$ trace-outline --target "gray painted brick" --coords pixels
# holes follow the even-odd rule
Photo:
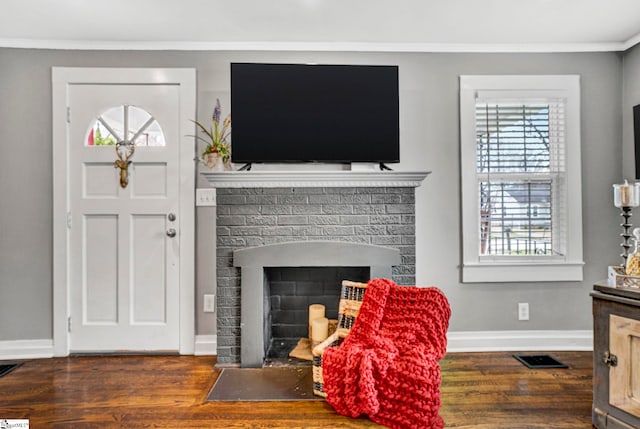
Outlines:
[[[416,259],[415,255],[402,255],[401,258],[401,263],[407,265],[415,265]]]
[[[218,306],[221,307],[240,307],[241,303],[241,297],[239,296],[217,296],[216,298],[218,301]]]
[[[236,215],[232,216],[217,216],[217,226],[232,226],[245,225],[246,219],[244,216],[239,216]]]
[[[264,237],[264,245],[272,244],[276,244],[290,242],[303,241],[307,241],[310,239],[307,237],[285,236],[271,236],[269,237]]]
[[[264,228],[262,231],[262,235],[265,236],[288,236],[293,235],[293,227],[289,226],[276,226],[274,227]]]
[[[230,206],[217,206],[216,209],[216,213],[218,216],[223,215],[229,215],[230,213]]]
[[[340,224],[345,225],[364,225],[369,224],[369,216],[363,215],[355,215],[351,216],[340,216]]]
[[[402,203],[405,204],[415,204],[415,195],[413,194],[406,194],[408,195],[403,194],[401,200]]]
[[[324,231],[324,235],[329,236],[350,235],[354,235],[355,231],[353,226],[326,226],[321,229]]]
[[[414,235],[415,233],[415,229],[414,225],[389,225],[386,227],[389,235]]]
[[[357,188],[356,192],[362,194],[382,194],[387,193],[387,188],[383,187],[360,187],[362,188]]]
[[[234,268],[226,268],[218,269],[217,271],[217,275],[223,277],[240,277],[240,268],[236,267],[232,267]]]
[[[372,224],[380,224],[382,225],[397,224],[401,223],[401,217],[396,215],[373,215],[369,217],[371,225]]]
[[[294,214],[321,214],[322,212],[322,206],[320,205],[309,204],[307,205],[295,205],[291,206],[291,213]]]
[[[371,195],[367,194],[348,194],[346,195],[340,195],[340,204],[371,204]]]
[[[327,195],[326,193],[322,195],[313,195],[309,196],[309,204],[338,204],[342,201],[340,195],[331,194]]]
[[[262,229],[264,227],[258,226],[230,226],[231,231],[231,235],[235,237],[242,236],[257,236],[261,235]]]
[[[340,217],[336,215],[310,215],[308,219],[309,219],[309,224],[314,225],[338,225],[340,222]]]
[[[228,207],[230,208],[230,215],[245,215],[260,214],[260,210],[261,206],[257,205],[232,205]]]
[[[218,192],[216,195],[216,205],[220,206],[221,205],[231,205],[246,204],[246,196],[242,195],[220,195]]]
[[[261,237],[255,237],[247,236],[245,242],[246,240],[246,247],[254,247],[264,245],[264,239]]]
[[[233,267],[233,258],[231,257],[216,257],[216,267],[218,268],[222,268]]]
[[[218,295],[225,293],[231,295],[239,295],[240,293],[239,289],[240,283],[240,277],[218,277],[217,285],[217,289]]]
[[[277,204],[305,204],[308,202],[309,198],[307,195],[291,194],[293,195],[277,195]]]
[[[294,188],[294,192],[299,193],[303,193],[309,195],[323,194],[326,193],[326,188],[314,187],[306,187],[302,188]]]
[[[377,204],[400,204],[401,202],[401,195],[395,194],[377,194],[375,195],[371,195],[371,199],[372,203]]]
[[[224,337],[219,337],[217,338],[217,342],[218,346],[222,347],[226,347],[239,346],[240,344],[240,340],[239,336],[238,338],[231,336],[222,336]]]
[[[399,236],[376,236],[372,237],[372,244],[379,245],[396,245],[401,244],[401,237]]]
[[[386,208],[387,212],[387,213],[394,214],[411,214],[415,212],[415,206],[411,204],[388,204]]]
[[[415,266],[411,265],[412,266],[406,265],[399,265],[401,266],[396,266],[392,267],[392,270],[393,274],[401,275],[414,274],[415,274]]]
[[[249,204],[276,204],[277,202],[277,197],[274,195],[250,195],[246,197],[246,203]]]
[[[292,214],[292,208],[291,206],[279,205],[264,205],[266,206],[262,206],[262,210],[261,211],[263,215],[271,215],[288,214]]]
[[[223,277],[217,276],[218,278],[217,293],[218,297],[227,296],[240,296],[241,292],[239,288],[240,286],[240,277]],[[218,305],[220,303],[217,301]]]
[[[364,226],[355,226],[355,234],[360,235],[383,235],[387,233],[387,228],[383,225],[368,225]]]
[[[353,187],[334,187],[332,188],[324,188],[326,193],[339,194],[352,194],[357,193],[358,189],[359,188]]]
[[[245,221],[246,225],[251,226],[271,226],[277,224],[277,216],[253,215],[245,215]]]
[[[344,204],[340,204],[336,205],[323,205],[322,208],[322,212],[326,214],[352,214],[353,212],[353,207],[352,205]]]
[[[296,236],[308,236],[310,237],[323,235],[324,231],[323,228],[316,226],[293,226],[291,235]]]
[[[217,189],[216,190],[216,196],[225,195],[229,195],[236,194],[238,193],[238,189],[230,188],[219,188]]]
[[[396,283],[400,285],[415,286],[416,284],[415,280],[415,276],[407,275],[393,275],[392,278]]]
[[[240,316],[240,308],[239,306],[237,307],[222,307],[218,309],[218,313],[219,317],[224,318],[228,317],[239,318]]]
[[[404,224],[415,224],[415,215],[402,215],[401,218],[401,223]]]
[[[228,227],[224,226],[220,226],[216,227],[216,236],[226,236],[230,235],[230,230]]]
[[[352,236],[322,236],[317,238],[316,240],[321,241],[332,241],[347,242],[354,243],[371,244],[371,238],[366,236],[350,235]]]
[[[309,224],[309,217],[304,215],[278,215],[278,225],[304,225]]]
[[[228,237],[217,237],[217,242],[219,246],[223,246],[238,247],[238,248],[247,246],[246,245],[246,239],[242,238],[230,236]]]
[[[386,188],[386,192],[388,193],[407,194],[415,194],[415,192],[414,188],[410,187],[389,187],[391,188]]]
[[[377,215],[386,213],[386,205],[375,205],[371,204],[367,205],[361,205],[357,204],[353,206],[353,214],[373,214]]]
[[[401,244],[406,245],[415,245],[416,242],[415,237],[415,236],[404,235],[403,237],[402,235],[402,240]]]

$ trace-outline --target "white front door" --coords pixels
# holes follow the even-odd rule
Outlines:
[[[193,246],[193,149],[185,151],[185,136],[192,133],[184,127],[184,88],[173,83],[141,82],[139,78],[114,82],[97,74],[88,82],[67,82],[65,94],[66,101],[67,201],[66,215],[67,267],[67,352],[162,351],[186,351],[181,336],[181,320],[185,320],[183,299],[193,296],[193,285],[180,285],[186,279],[181,274],[192,261],[183,259],[192,252],[182,246]],[[183,193],[191,193],[190,203]],[[190,164],[182,161],[189,155]],[[54,310],[56,320],[61,315]],[[90,76],[95,69],[86,70]],[[184,186],[185,179],[191,186]],[[190,333],[193,342],[193,328]]]

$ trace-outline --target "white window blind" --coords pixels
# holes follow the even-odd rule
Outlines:
[[[563,229],[566,201],[562,187],[565,165],[565,142],[564,99],[531,100],[527,99],[505,100],[487,100],[476,98],[476,171],[478,183],[480,243],[479,254],[483,256],[534,256],[564,255],[566,236]]]

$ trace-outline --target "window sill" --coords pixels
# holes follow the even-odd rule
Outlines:
[[[464,263],[462,269],[462,283],[488,283],[511,282],[548,282],[579,281],[583,281],[583,268],[584,262],[579,262],[560,262],[520,263],[516,262],[504,263],[491,262],[493,263],[472,264]]]

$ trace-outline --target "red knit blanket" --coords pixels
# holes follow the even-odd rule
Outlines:
[[[339,346],[327,348],[323,355],[322,364],[326,401],[340,414],[355,417],[366,415],[375,422],[393,428],[439,429],[443,427],[443,421],[439,414],[441,374],[438,362],[446,354],[446,335],[450,314],[449,304],[443,293],[435,287],[423,288],[408,286],[399,286],[389,279],[372,279],[368,284],[360,312],[350,333]]]

